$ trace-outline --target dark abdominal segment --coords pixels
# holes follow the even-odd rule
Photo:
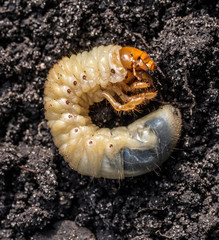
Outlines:
[[[173,106],[168,105],[150,114],[143,118],[136,121],[136,126],[132,125],[131,132],[135,133],[132,137],[139,141],[140,144],[138,149],[134,148],[126,147],[121,150],[123,157],[124,163],[124,173],[125,177],[137,176],[151,171],[155,169],[161,165],[170,155],[174,148],[178,140],[181,130],[181,119],[180,115],[179,110],[172,107]]]

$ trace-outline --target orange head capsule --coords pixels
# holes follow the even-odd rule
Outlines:
[[[150,69],[153,73],[156,69],[156,65],[152,59],[150,59],[149,55],[146,53],[136,48],[130,47],[124,47],[119,51],[120,55],[120,58],[123,65],[127,70],[131,70],[134,69],[138,71],[139,70],[149,71],[147,70]]]

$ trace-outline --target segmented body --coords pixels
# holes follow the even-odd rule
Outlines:
[[[170,106],[165,107],[141,119],[136,121],[127,127],[120,127],[112,129],[104,128],[99,128],[94,124],[89,116],[89,106],[104,99],[115,95],[115,91],[109,90],[115,88],[115,84],[123,82],[129,70],[122,65],[120,54],[121,46],[113,45],[94,47],[90,52],[83,52],[69,57],[64,57],[50,70],[45,87],[45,97],[44,97],[46,113],[45,115],[54,138],[55,145],[59,148],[60,153],[73,169],[82,174],[94,177],[101,177],[115,179],[138,175],[152,170],[162,163],[169,156],[175,145],[179,137],[181,129],[181,119],[179,111]],[[140,103],[140,94],[133,100],[136,105],[132,105],[132,100],[124,104],[121,109],[129,109]],[[141,94],[141,98],[151,99],[156,93],[147,93]],[[159,117],[160,121],[159,126],[153,125]],[[161,134],[168,129],[168,138]],[[121,105],[113,102],[115,109]],[[139,166],[139,158],[142,163]],[[145,154],[147,160],[143,159]],[[137,158],[137,165],[134,163]],[[165,146],[161,146],[165,141]],[[141,169],[144,164],[144,170]],[[163,128],[160,128],[163,123]]]

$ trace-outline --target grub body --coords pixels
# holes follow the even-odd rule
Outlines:
[[[152,170],[163,162],[169,155],[173,149],[179,137],[181,127],[180,118],[180,113],[174,115],[173,112],[179,112],[171,106],[155,112],[142,120],[138,120],[127,127],[120,127],[112,129],[104,128],[99,128],[94,124],[89,116],[89,106],[96,102],[99,102],[108,97],[113,98],[112,102],[109,101],[115,109],[119,106],[119,110],[129,110],[135,107],[141,100],[150,99],[154,97],[153,93],[145,93],[140,95],[136,95],[122,105],[114,100],[113,96],[122,89],[119,84],[125,81],[128,71],[123,65],[121,59],[120,51],[123,47],[115,45],[110,45],[105,47],[103,46],[93,48],[90,52],[83,52],[69,57],[64,57],[50,70],[45,87],[45,115],[56,145],[60,153],[73,169],[84,175],[114,179],[119,179],[132,176],[139,175]],[[160,148],[163,131],[156,132],[157,127],[152,124],[147,125],[148,119],[153,123],[156,118],[156,114],[160,115],[163,110],[165,116],[171,116],[163,118],[164,127],[168,126],[170,133],[168,139],[168,143],[166,148]],[[147,156],[147,151],[153,150],[153,156],[150,160],[150,164],[144,166],[144,172],[133,165],[133,159],[137,160],[136,165],[143,155]],[[179,127],[177,131],[172,131],[175,127],[177,120]],[[141,129],[143,135],[137,133]],[[137,156],[130,157],[133,153]]]

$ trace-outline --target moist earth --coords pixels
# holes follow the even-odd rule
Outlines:
[[[189,1],[158,0],[152,1],[109,0],[97,1],[68,1],[52,0],[38,1],[6,0],[0,2],[0,182],[0,239],[30,239],[45,232],[50,233],[52,226],[59,226],[62,220],[74,221],[72,225],[89,229],[98,240],[123,239],[200,239],[219,239],[218,198],[218,159],[219,145],[217,139],[219,131],[218,100],[218,1],[193,0]],[[157,170],[142,176],[121,180],[94,179],[80,175],[69,167],[60,155],[55,147],[44,117],[43,97],[44,85],[49,69],[63,56],[91,49],[93,46],[116,44],[136,47],[147,52],[159,67],[154,77],[159,93],[158,97],[147,106],[142,106],[139,112],[118,115],[106,101],[90,107],[90,116],[99,127],[113,127],[127,124],[163,104],[169,103],[179,108],[182,114],[183,123],[182,136],[171,158]]]

